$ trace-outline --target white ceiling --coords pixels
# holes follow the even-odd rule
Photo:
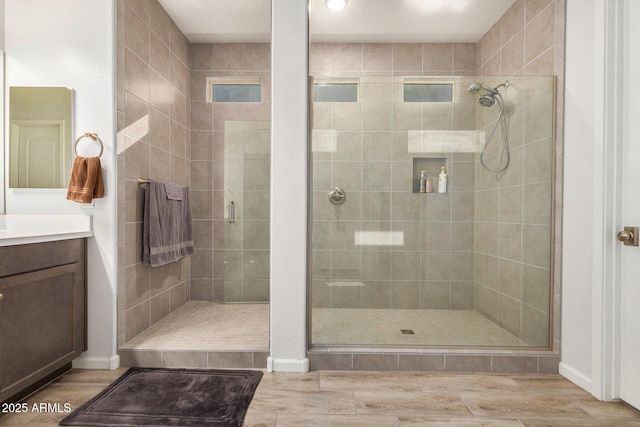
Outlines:
[[[324,6],[324,0],[310,0],[310,36],[312,41],[321,42],[477,42],[516,0],[349,0],[346,8],[340,12],[331,12]],[[266,42],[270,40],[271,15],[271,0],[158,0],[190,41],[194,43],[217,42]]]

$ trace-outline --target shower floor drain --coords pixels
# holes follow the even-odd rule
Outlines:
[[[415,334],[413,330],[409,329],[401,329],[402,334],[407,335],[411,335]]]

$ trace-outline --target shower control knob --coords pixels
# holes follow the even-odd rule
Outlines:
[[[330,202],[334,205],[339,205],[343,204],[346,200],[346,192],[342,189],[338,187],[336,187],[330,192],[329,193],[328,198]]]

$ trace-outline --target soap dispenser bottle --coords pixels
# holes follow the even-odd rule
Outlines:
[[[425,192],[428,193],[432,193],[433,189],[432,187],[432,183],[429,177],[426,178],[425,188]]]
[[[422,170],[424,171],[421,171],[421,175],[419,181],[419,192],[421,193],[425,193],[426,191],[426,179],[427,181],[426,175],[426,171]]]
[[[438,193],[446,193],[447,191],[447,174],[445,168],[445,166],[442,166],[441,169],[438,179]]]

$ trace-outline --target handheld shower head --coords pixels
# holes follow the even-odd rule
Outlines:
[[[479,97],[479,103],[484,106],[489,107],[493,106],[496,100],[495,94],[484,94]]]
[[[506,82],[501,83],[494,88],[491,88],[481,83],[477,82],[472,83],[468,89],[468,93],[476,93],[482,90],[486,92],[479,97],[479,101],[481,105],[488,107],[493,106],[496,101],[496,97],[500,97],[499,88],[509,86],[509,81],[504,81]]]

